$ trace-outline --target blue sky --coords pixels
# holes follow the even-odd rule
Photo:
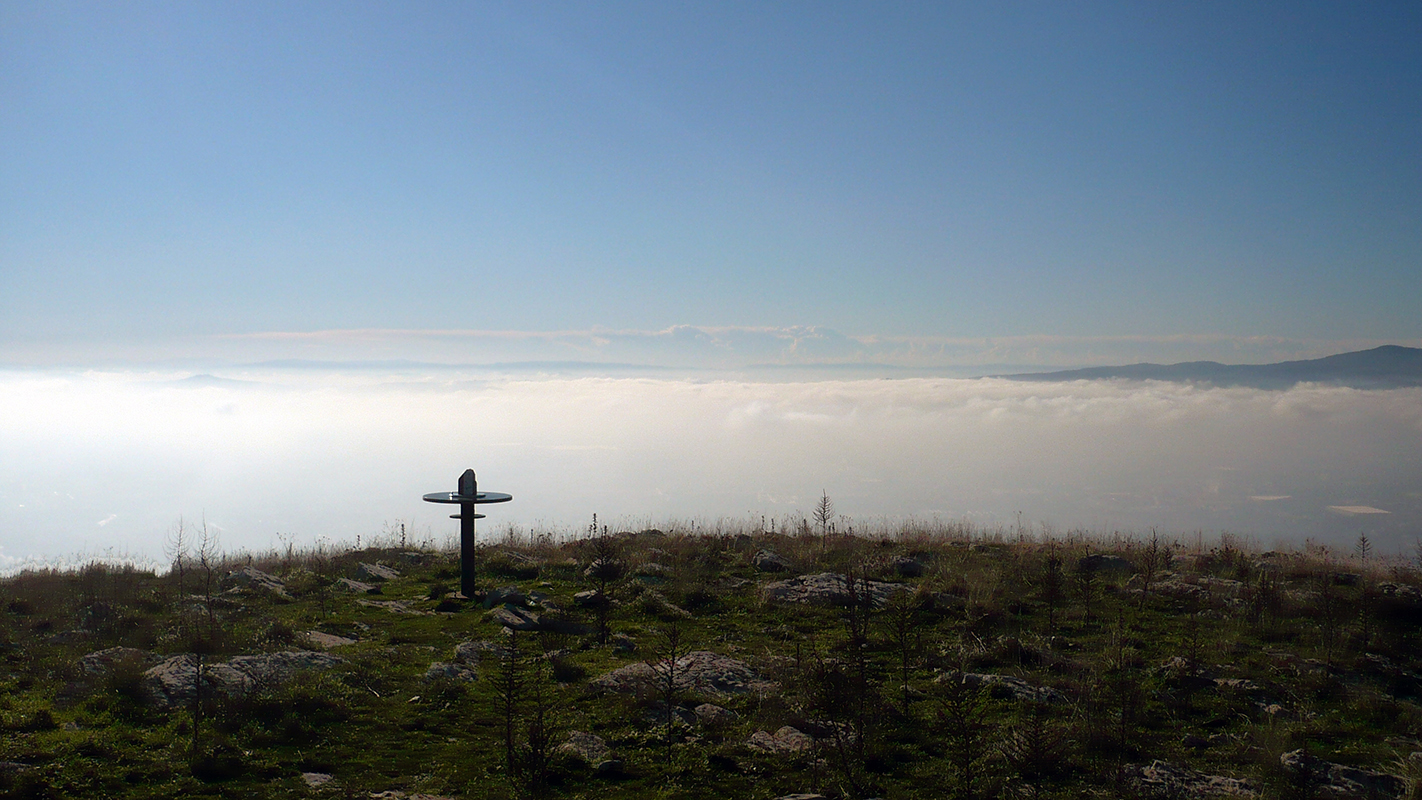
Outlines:
[[[514,3],[10,3],[0,6],[0,361],[34,364],[90,351],[151,360],[176,352],[218,353],[232,335],[341,330],[662,331],[672,326],[771,329],[816,325],[852,337],[1168,342],[1290,341],[1317,355],[1359,342],[1422,342],[1422,47],[1422,8],[1415,3],[1187,4],[1167,9],[1154,4]],[[1127,355],[1228,358],[1228,349],[1172,347]],[[1086,344],[1057,363],[1088,360]]]

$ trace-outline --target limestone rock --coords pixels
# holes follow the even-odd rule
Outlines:
[[[307,631],[299,634],[299,639],[306,645],[322,649],[328,649],[356,644],[357,640],[332,634],[316,631]]]
[[[89,653],[78,660],[79,669],[83,674],[95,677],[110,674],[119,665],[131,665],[143,669],[149,668],[164,660],[162,656],[151,652],[127,647],[114,647]]]
[[[694,651],[676,660],[673,678],[678,691],[690,691],[710,695],[733,695],[768,692],[775,688],[773,683],[764,680],[744,662],[708,651]],[[593,688],[617,693],[647,695],[656,693],[662,680],[662,665],[640,662],[622,667],[592,680],[590,684]]]
[[[913,578],[922,576],[924,572],[924,565],[919,561],[913,558],[901,556],[893,559],[890,563],[891,568],[900,576]]]
[[[376,585],[346,578],[340,578],[334,583],[337,587],[350,592],[360,594],[381,594],[381,589]]]
[[[454,652],[454,659],[456,663],[477,667],[482,664],[485,658],[491,658],[497,660],[503,654],[503,648],[491,641],[485,640],[478,641],[467,641],[456,645]]]
[[[754,555],[752,562],[755,568],[763,572],[790,572],[792,568],[788,560],[773,551],[767,550],[760,550]]]
[[[973,688],[984,687],[991,695],[1025,701],[1034,701],[1050,703],[1066,703],[1066,697],[1056,690],[1049,687],[1037,686],[1017,677],[997,674],[965,673],[942,673],[935,678],[935,683],[944,683],[954,680],[959,680]]]
[[[694,712],[697,721],[705,727],[716,727],[732,723],[739,717],[735,712],[718,705],[708,703],[704,703],[695,707]]]
[[[499,605],[509,604],[517,606],[526,605],[529,599],[518,587],[511,585],[495,589],[489,592],[483,604],[485,608],[492,608]]]
[[[1136,784],[1149,792],[1165,795],[1194,798],[1227,797],[1256,797],[1256,788],[1246,780],[1202,773],[1183,766],[1157,760],[1148,765],[1127,767],[1127,774]]]
[[[375,582],[382,582],[396,579],[400,577],[399,572],[392,568],[382,564],[360,563],[355,572],[355,577],[359,580]]]
[[[574,604],[580,607],[587,608],[594,608],[599,607],[605,604],[607,600],[602,593],[596,590],[587,590],[576,593],[573,597]]]
[[[883,605],[892,593],[909,588],[899,584],[855,579],[852,593],[847,577],[834,573],[821,573],[814,575],[806,575],[766,584],[761,589],[762,595],[767,601],[801,603],[816,605],[848,605],[855,593],[871,600],[875,606]]]
[[[461,682],[477,681],[478,673],[463,664],[440,662],[436,662],[431,664],[424,674],[424,680],[428,682],[443,679]]]
[[[540,619],[538,615],[525,609],[506,606],[501,606],[492,610],[488,616],[495,623],[509,629],[517,631],[537,631],[540,627]]]
[[[1332,763],[1306,754],[1300,749],[1283,754],[1280,758],[1281,765],[1286,772],[1296,776],[1307,776],[1318,783],[1314,796],[1331,800],[1347,800],[1383,797],[1400,798],[1406,789],[1406,782],[1399,777],[1384,773]]]
[[[220,585],[224,590],[243,589],[264,592],[283,598],[290,598],[284,583],[276,577],[248,565],[234,571],[229,572],[220,580]]]
[[[289,681],[298,673],[306,670],[325,669],[344,663],[344,659],[329,654],[306,651],[289,651],[277,653],[237,656],[223,662],[202,665],[203,691],[234,697],[244,696],[258,689],[279,686]],[[194,702],[198,672],[198,662],[195,656],[185,654],[169,658],[144,672],[144,686],[153,705],[165,709],[185,707]]]
[[[747,746],[753,749],[769,753],[798,753],[808,751],[813,745],[814,741],[812,737],[791,726],[783,726],[772,734],[766,731],[756,731],[746,742]]]
[[[614,771],[618,767],[613,751],[602,738],[590,733],[579,731],[571,731],[566,742],[556,747],[556,752],[577,758],[585,762],[600,772]]]

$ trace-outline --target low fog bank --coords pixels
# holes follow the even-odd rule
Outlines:
[[[807,514],[824,489],[849,525],[913,517],[1064,530],[1238,533],[1265,547],[1316,541],[1347,547],[1366,531],[1381,551],[1411,551],[1422,522],[1422,389],[1363,390],[1303,385],[1284,391],[1113,381],[1055,383],[927,378],[764,383],[643,377],[523,379],[475,374],[366,370],[248,370],[195,379],[183,374],[13,371],[0,374],[0,571],[22,559],[81,553],[160,558],[164,534],[181,518],[213,527],[228,550],[276,547],[279,532],[304,544],[369,537],[403,521],[413,536],[442,540],[455,529],[447,509],[420,502],[421,493],[453,489],[458,473],[473,466],[484,489],[515,494],[514,503],[490,508],[484,531],[514,526],[572,531],[585,528],[594,514],[622,525],[676,519],[786,520]]]

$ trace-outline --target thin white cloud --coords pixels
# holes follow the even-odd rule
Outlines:
[[[97,521],[96,525],[99,527],[103,527],[118,518],[118,514],[110,514],[105,518]]]
[[[0,342],[0,363],[42,365],[50,363],[138,363],[196,361],[231,364],[287,360],[351,362],[406,361],[454,364],[584,361],[692,369],[735,370],[769,368],[878,366],[885,369],[949,370],[962,375],[1129,363],[1214,360],[1226,363],[1261,363],[1312,358],[1387,344],[1422,346],[1422,340],[1332,340],[1220,335],[1118,336],[1064,336],[1028,335],[993,337],[896,336],[868,333],[846,334],[825,326],[711,326],[677,325],[655,330],[597,328],[585,330],[533,331],[453,329],[345,329],[253,332],[139,342],[118,341],[50,343]]]

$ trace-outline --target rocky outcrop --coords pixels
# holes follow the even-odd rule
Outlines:
[[[281,686],[303,671],[325,669],[344,663],[344,659],[330,654],[307,651],[287,651],[267,654],[236,656],[227,661],[202,665],[202,685],[204,693],[211,692],[229,697],[242,697],[256,690]],[[185,654],[170,658],[144,672],[143,684],[152,703],[159,708],[169,709],[190,706],[196,697],[199,665],[196,656]]]
[[[907,590],[904,585],[861,579],[855,579],[851,588],[849,578],[835,573],[820,573],[820,574],[800,576],[767,584],[761,587],[761,594],[767,601],[842,606],[851,604],[857,598],[866,599],[877,606],[883,605],[894,592]]]
[[[120,668],[133,668],[145,670],[164,660],[162,656],[151,652],[127,647],[114,647],[89,653],[78,660],[78,668],[85,676],[94,677],[108,675]]]
[[[1280,763],[1286,774],[1300,783],[1312,786],[1315,797],[1331,800],[1360,800],[1375,798],[1401,798],[1407,787],[1404,780],[1394,775],[1338,764],[1305,754],[1303,750],[1296,750],[1283,754],[1280,758]]]
[[[1157,760],[1143,766],[1128,766],[1126,770],[1128,778],[1147,794],[1171,797],[1205,798],[1224,797],[1255,797],[1257,789],[1246,780],[1202,773],[1183,766]]]
[[[228,591],[237,590],[245,590],[270,594],[285,599],[290,599],[290,595],[282,581],[276,577],[255,568],[249,565],[227,573],[220,581],[221,588]]]
[[[698,693],[708,695],[734,695],[769,692],[775,684],[764,680],[744,662],[708,651],[694,651],[676,660],[672,677],[677,691]],[[590,686],[594,689],[624,694],[651,695],[659,691],[665,679],[664,665],[652,663],[640,662],[616,669],[590,681]]]
[[[773,733],[761,730],[754,733],[750,736],[746,743],[749,748],[762,752],[774,754],[792,754],[805,752],[811,749],[815,740],[809,735],[791,726],[783,726]]]
[[[381,594],[381,588],[374,584],[354,580],[347,578],[340,578],[334,583],[337,587],[349,592],[359,594]]]

